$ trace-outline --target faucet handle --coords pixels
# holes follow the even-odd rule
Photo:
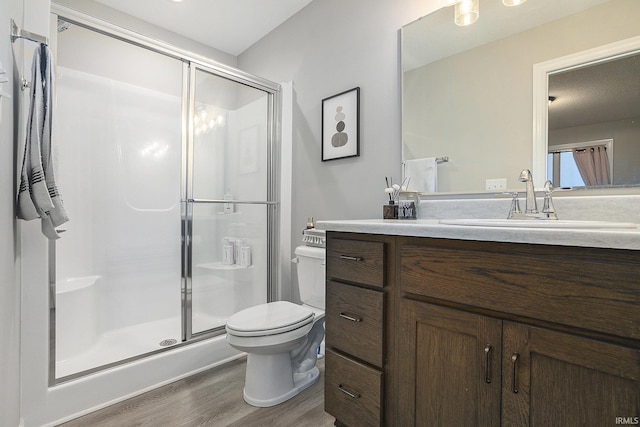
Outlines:
[[[556,220],[558,219],[553,203],[551,195],[554,190],[551,181],[547,180],[544,185],[545,195],[543,205],[542,213],[546,215],[548,219]]]
[[[522,212],[520,208],[518,196],[518,195],[517,191],[513,193],[507,193],[512,195],[513,196],[509,213],[508,218],[509,220],[515,214],[521,214]]]
[[[554,189],[552,181],[548,180],[547,180],[544,185],[544,189],[546,194],[551,194],[551,193],[556,190]]]

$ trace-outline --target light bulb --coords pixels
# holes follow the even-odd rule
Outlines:
[[[479,0],[463,0],[455,4],[454,12],[455,16],[455,24],[459,26],[465,26],[469,25],[473,23],[478,19],[479,15]]]
[[[517,6],[525,2],[527,0],[502,0],[504,5],[509,6]]]

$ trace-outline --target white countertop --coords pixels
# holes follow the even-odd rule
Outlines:
[[[396,220],[368,219],[370,220],[342,220],[320,221],[316,224],[317,228],[332,231],[392,235],[487,241],[555,245],[640,250],[640,228],[630,229],[610,229],[518,228],[457,225],[441,224],[438,219]]]

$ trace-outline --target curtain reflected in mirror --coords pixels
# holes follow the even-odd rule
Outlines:
[[[566,71],[549,74],[548,83],[548,149],[549,153],[564,153],[570,150],[571,156],[556,155],[548,165],[552,182],[561,187],[594,187],[639,185],[640,175],[640,53],[632,53],[606,61],[600,61]],[[570,163],[574,163],[581,180],[569,179]],[[560,162],[560,174],[557,168],[555,162]]]
[[[602,146],[595,146],[586,149],[574,150],[573,155],[575,161],[581,176],[586,186],[601,186],[610,185],[609,172],[606,147]]]
[[[609,186],[613,183],[611,166],[613,139],[604,141],[595,141],[551,147],[547,159],[548,168],[547,179],[563,189],[578,187],[598,187]]]

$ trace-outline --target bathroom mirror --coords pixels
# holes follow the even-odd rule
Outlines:
[[[625,155],[636,168],[621,181],[616,181],[618,163],[612,158],[613,186],[640,186],[638,167],[640,163],[640,115],[637,105],[627,106],[623,117],[607,117],[605,122],[583,109],[588,102],[579,101],[581,118],[589,118],[587,123],[565,123],[563,128],[554,128],[555,115],[561,104],[559,96],[556,105],[548,106],[547,76],[551,75],[551,87],[557,92],[575,86],[573,98],[584,98],[589,91],[580,90],[580,79],[591,73],[580,69],[586,64],[615,62],[604,58],[620,55],[618,45],[639,35],[640,29],[634,16],[640,15],[640,2],[633,0],[542,0],[528,1],[518,7],[505,7],[500,0],[481,0],[479,20],[467,27],[457,27],[453,21],[453,7],[444,8],[402,27],[402,116],[403,160],[430,157],[448,157],[448,162],[438,164],[437,193],[477,193],[523,190],[517,179],[520,169],[531,168],[538,188],[547,178],[547,140],[582,143],[613,139],[614,155],[619,137],[602,129],[617,121],[627,121],[636,143]],[[638,73],[630,70],[614,77],[609,70],[604,73],[609,77],[598,82],[611,81],[617,86],[638,88]],[[586,132],[598,122],[601,131],[591,134]],[[601,93],[611,93],[616,89],[600,86]],[[599,57],[580,57],[582,51]],[[633,80],[621,83],[622,76],[630,76]],[[611,45],[615,47],[610,55],[605,47]],[[625,56],[634,49],[627,44]],[[551,115],[547,129],[547,109]],[[618,107],[625,101],[619,98]],[[487,184],[495,185],[487,191]],[[575,131],[568,137],[571,127]]]

